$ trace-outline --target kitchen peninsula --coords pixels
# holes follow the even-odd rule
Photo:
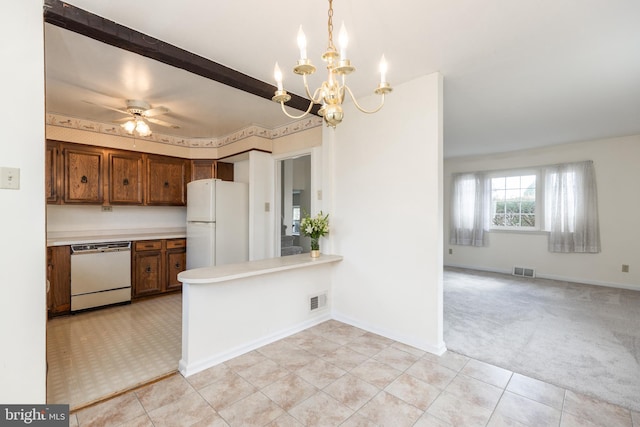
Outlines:
[[[301,254],[184,271],[177,276],[183,285],[182,357],[179,364],[182,375],[188,376],[327,320],[331,318],[331,296],[333,268],[344,257],[336,255],[322,255],[318,258],[312,258],[307,253]]]

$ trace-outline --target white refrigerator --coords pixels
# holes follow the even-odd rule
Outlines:
[[[248,185],[243,183],[224,181],[217,179],[204,179],[188,182],[187,187],[187,269],[213,266],[245,261],[249,259],[249,198]]]

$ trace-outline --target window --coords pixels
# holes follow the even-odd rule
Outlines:
[[[300,206],[297,205],[292,207],[292,235],[300,235],[301,210]]]
[[[533,169],[502,172],[483,172],[457,173],[452,176],[452,184],[449,240],[451,244],[479,246],[487,246],[487,230],[549,231],[549,252],[567,252],[598,253],[600,248],[595,170],[591,161],[537,167]]]
[[[532,174],[520,175],[495,176],[490,178],[491,194],[491,228],[496,229],[538,229],[539,226],[536,219],[537,213],[536,205],[537,193],[536,185],[537,179],[537,174]]]

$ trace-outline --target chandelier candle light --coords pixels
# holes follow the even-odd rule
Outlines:
[[[297,39],[300,52],[300,58],[293,70],[295,74],[302,75],[307,96],[311,100],[308,108],[302,115],[296,116],[287,113],[284,104],[292,98],[283,87],[281,71],[276,61],[274,75],[277,85],[277,89],[272,100],[281,104],[283,113],[292,119],[298,119],[307,115],[311,110],[314,104],[320,104],[321,108],[318,112],[324,119],[326,124],[335,128],[342,120],[344,115],[342,105],[345,98],[345,92],[348,92],[358,110],[370,114],[379,111],[384,104],[385,94],[391,92],[392,88],[386,80],[387,64],[383,54],[379,67],[380,73],[380,82],[374,93],[382,96],[380,106],[372,110],[366,110],[359,105],[351,90],[346,84],[346,75],[355,71],[355,67],[351,65],[346,53],[348,42],[348,36],[343,22],[339,34],[339,42],[340,50],[338,51],[333,42],[333,0],[329,0],[328,23],[328,46],[322,58],[327,64],[328,78],[312,95],[308,86],[307,77],[315,72],[316,68],[307,57],[306,46],[306,38],[300,25]]]

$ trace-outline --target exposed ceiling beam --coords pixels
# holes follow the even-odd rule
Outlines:
[[[276,87],[215,62],[160,40],[58,0],[44,0],[44,21],[48,23],[105,43],[161,62],[238,89],[270,100],[275,92]],[[309,100],[295,94],[290,94],[292,99],[286,105],[304,112],[309,107]],[[320,107],[316,103],[311,110],[315,115]]]

